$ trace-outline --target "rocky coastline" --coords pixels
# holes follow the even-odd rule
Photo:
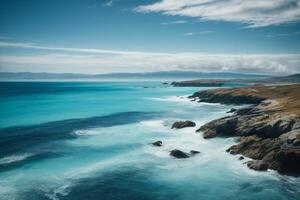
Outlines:
[[[240,154],[253,160],[246,162],[247,166],[252,169],[261,171],[269,169],[277,170],[277,172],[295,175],[300,175],[300,84],[293,85],[269,86],[257,86],[237,88],[225,88],[196,92],[190,97],[193,101],[214,103],[233,104],[252,104],[249,106],[241,109],[233,110],[231,115],[210,122],[200,127],[197,131],[202,133],[204,138],[223,137],[237,137],[237,143],[229,148],[227,152],[235,155]]]

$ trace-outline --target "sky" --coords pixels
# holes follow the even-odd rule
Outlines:
[[[300,73],[300,0],[71,0],[0,0],[0,72],[41,72],[64,73],[85,73],[89,74],[123,72],[143,72],[180,70],[191,71],[221,71],[275,74],[285,74]]]

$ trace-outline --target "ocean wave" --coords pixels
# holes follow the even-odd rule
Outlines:
[[[91,129],[89,130],[79,130],[73,131],[72,135],[73,134],[77,136],[89,136],[96,135],[99,133],[95,130]]]
[[[148,120],[147,121],[143,121],[142,120],[141,125],[143,125],[151,127],[163,128],[165,124],[164,120]]]
[[[104,116],[92,117],[77,119],[71,119],[51,122],[35,125],[23,126],[6,128],[0,129],[0,154],[6,156],[19,152],[27,151],[34,148],[39,145],[60,140],[70,139],[77,138],[73,131],[82,130],[90,130],[94,128],[110,127],[135,123],[148,119],[154,118],[158,116],[158,113],[150,112],[123,112]],[[84,132],[80,131],[76,134],[85,134]]]
[[[147,97],[146,99],[158,101],[162,101],[175,102],[183,102],[187,103],[187,102],[191,103],[191,100],[187,98],[188,96],[186,95],[184,96],[167,96],[159,98],[160,97]]]
[[[14,155],[5,157],[0,159],[0,165],[10,164],[16,162],[22,161],[30,157],[34,156],[34,154],[32,153],[25,153],[27,154]]]

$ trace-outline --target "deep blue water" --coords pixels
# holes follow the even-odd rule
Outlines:
[[[235,142],[233,138],[217,138],[209,140],[203,140],[200,133],[195,133],[196,128],[209,121],[226,115],[226,112],[233,106],[191,102],[185,97],[196,91],[208,88],[176,88],[156,82],[1,82],[0,90],[0,199],[23,199],[27,200],[54,199],[71,200],[82,199],[101,199],[105,200],[128,199],[132,200],[149,199],[153,200],[158,199],[192,200],[199,199],[300,199],[300,178],[281,175],[273,171],[259,172],[249,170],[238,157],[227,154],[225,150]],[[169,156],[169,151],[175,148],[186,151],[195,150],[202,151],[199,155],[183,160],[175,159]],[[191,119],[197,123],[197,127],[178,130],[169,129],[173,121]],[[157,140],[163,140],[163,147],[154,147],[148,144]]]

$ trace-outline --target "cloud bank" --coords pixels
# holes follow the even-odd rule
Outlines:
[[[171,53],[157,53],[147,52],[125,51],[114,50],[94,49],[71,48],[61,47],[52,47],[42,46],[30,43],[18,43],[0,42],[0,48],[18,48],[35,49],[53,51],[53,53],[47,53],[36,55],[24,55],[20,56],[14,55],[0,55],[0,71],[37,71],[60,72],[73,72],[75,71],[89,73],[98,73],[110,71],[157,71],[180,70],[211,71],[227,71],[278,74],[300,73],[300,54],[263,54],[241,55],[213,54],[207,54],[195,52]]]
[[[300,20],[300,0],[160,0],[155,3],[146,5],[142,5],[136,8],[136,11],[145,13],[152,12],[158,12],[167,15],[179,16],[194,17],[204,21],[207,20],[221,21],[236,22],[247,24],[247,27],[260,27],[295,22]]]

